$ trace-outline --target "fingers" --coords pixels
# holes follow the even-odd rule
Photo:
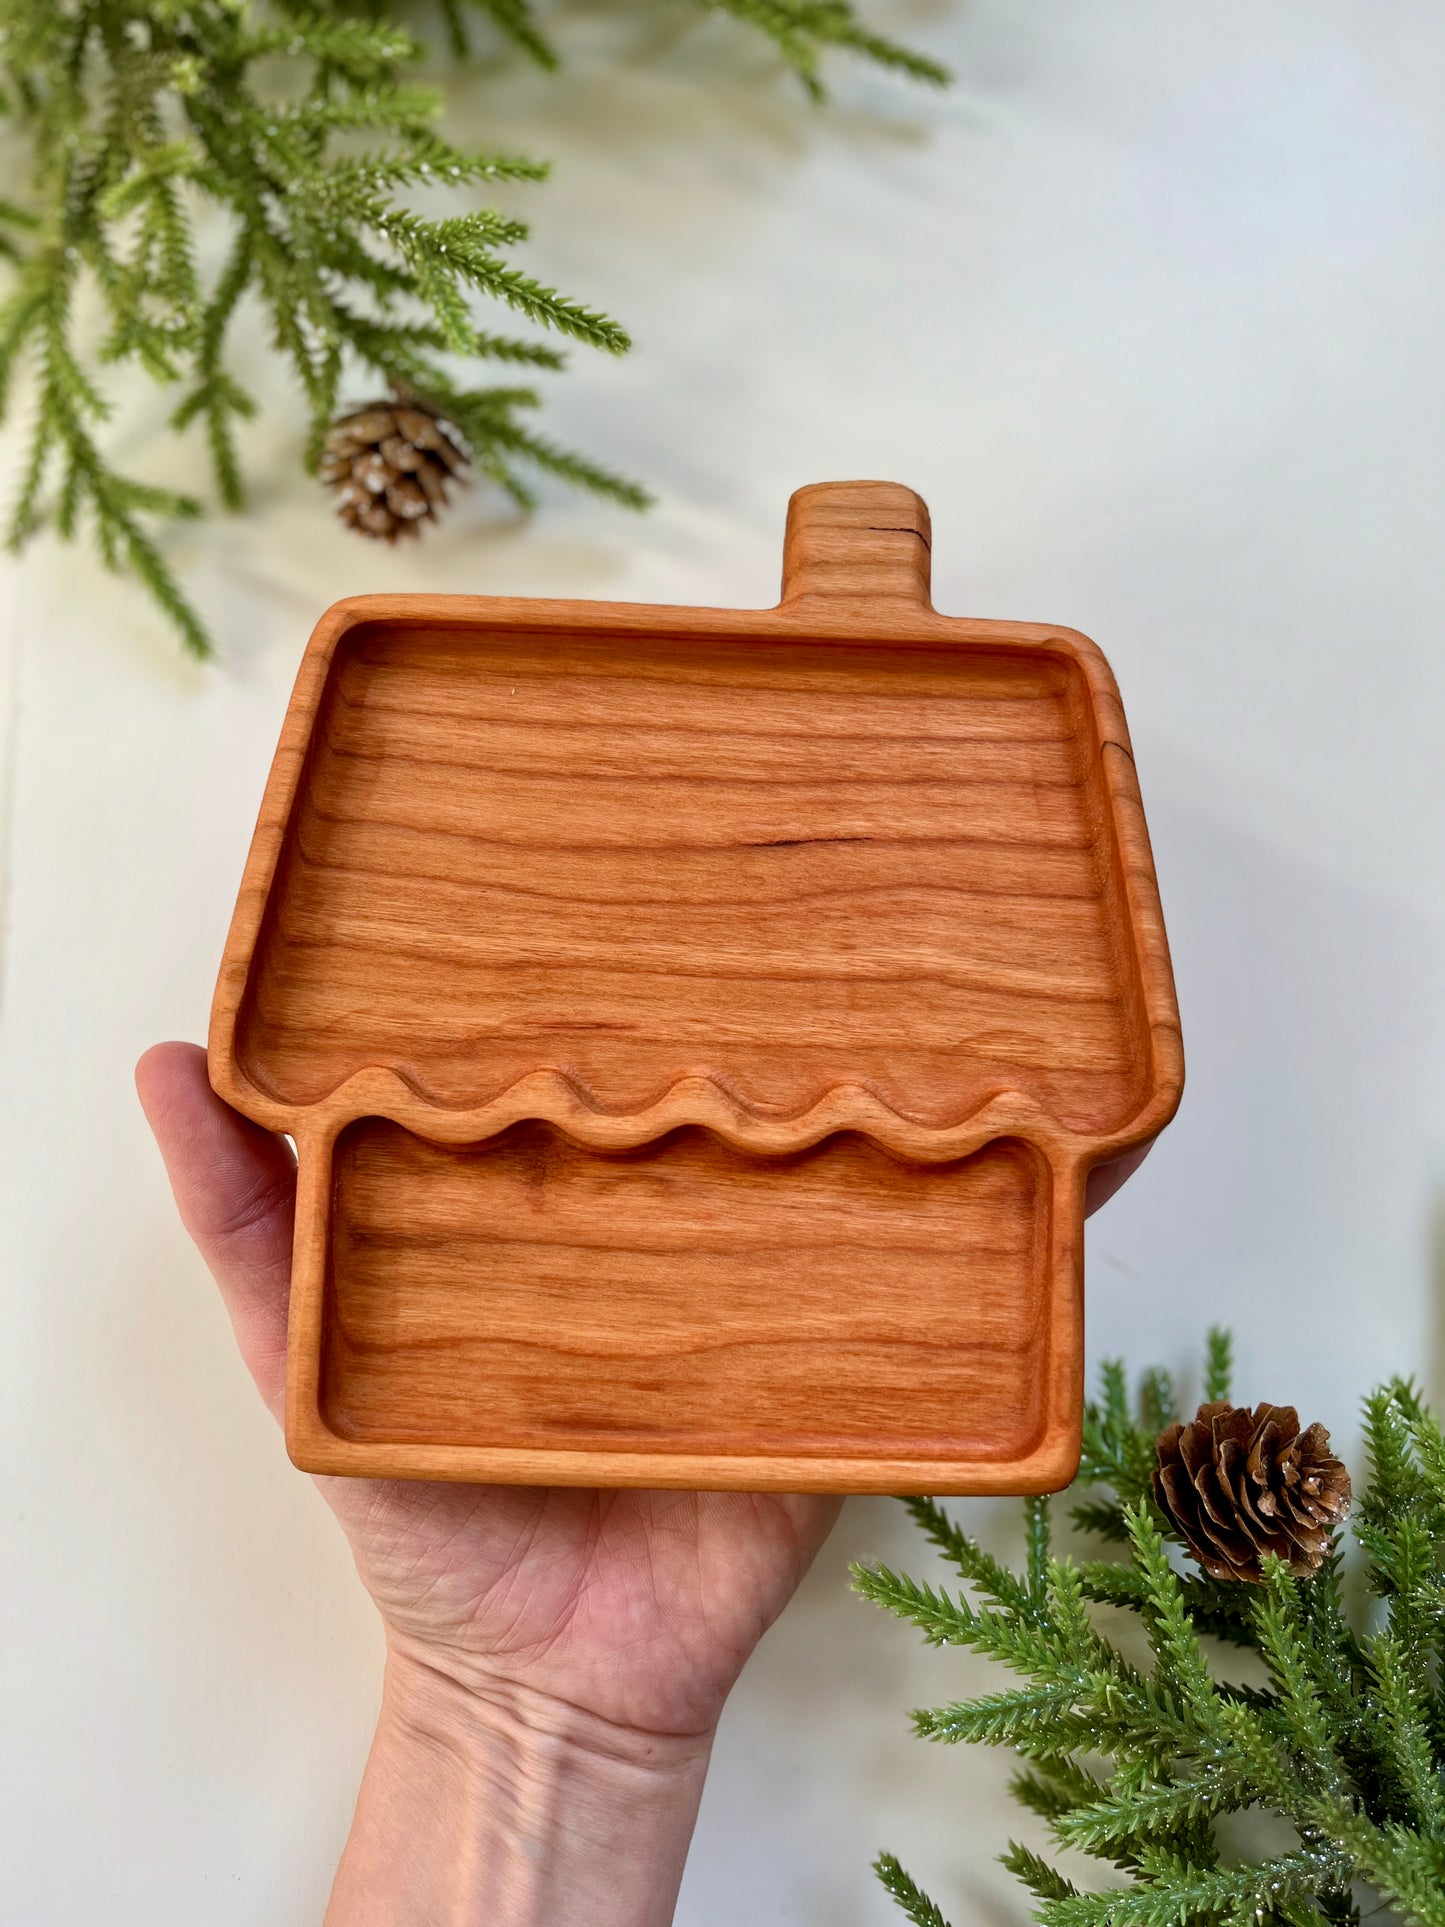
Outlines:
[[[165,1042],[146,1052],[136,1067],[136,1080],[141,1102],[164,1159],[182,1221],[220,1287],[244,1359],[269,1407],[280,1417],[283,1389],[295,1184],[295,1162],[288,1143],[242,1118],[210,1090],[204,1052],[195,1045]]]
[[[1111,1162],[1097,1166],[1088,1174],[1086,1187],[1085,1216],[1091,1215],[1111,1199],[1127,1180],[1140,1166],[1157,1140],[1152,1139],[1142,1145],[1137,1146]]]

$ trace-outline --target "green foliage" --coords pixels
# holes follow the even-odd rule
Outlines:
[[[920,1890],[892,1855],[884,1854],[875,1863],[875,1870],[884,1886],[915,1927],[947,1927],[947,1922],[935,1903]]]
[[[618,323],[518,271],[506,254],[527,232],[518,221],[478,206],[440,216],[418,211],[417,198],[545,178],[541,162],[454,145],[438,131],[445,96],[412,77],[425,47],[376,0],[0,0],[2,103],[32,163],[21,202],[0,201],[0,248],[13,282],[0,314],[0,417],[20,365],[32,376],[29,440],[8,532],[20,547],[47,518],[66,539],[89,526],[107,563],[140,576],[195,654],[208,654],[207,636],[148,531],[158,519],[199,515],[199,501],[120,474],[101,445],[111,405],[98,380],[104,366],[131,362],[179,393],[172,424],[204,433],[220,502],[235,509],[244,497],[234,429],[256,409],[227,366],[227,334],[243,300],[259,302],[309,416],[306,457],[314,465],[345,382],[382,390],[399,383],[444,409],[468,437],[477,468],[525,506],[532,500],[525,474],[536,469],[638,508],[648,499],[638,486],[537,436],[526,419],[539,400],[531,386],[474,385],[483,361],[554,371],[562,362],[554,348],[480,325],[477,298],[499,303],[527,322],[613,354],[630,345]],[[928,81],[941,70],[863,29],[846,0],[717,0],[721,7],[768,33],[811,92],[817,93],[819,54],[836,45]],[[556,63],[528,0],[441,0],[441,20],[454,50],[466,50],[469,13],[547,67]],[[196,216],[208,204],[224,213],[229,250],[213,275],[197,265]],[[93,288],[102,316],[99,348],[84,348],[80,304]]]
[[[1112,1883],[1084,1892],[1031,1848],[1014,1843],[1001,1858],[1033,1898],[1032,1918],[1048,1927],[1315,1927],[1388,1917],[1419,1927],[1445,1927],[1445,1700],[1440,1683],[1445,1623],[1445,1434],[1412,1385],[1395,1380],[1366,1401],[1370,1480],[1352,1521],[1376,1607],[1363,1630],[1345,1612],[1338,1546],[1315,1576],[1299,1579],[1271,1560],[1262,1587],[1198,1575],[1151,1495],[1156,1434],[1177,1415],[1175,1392],[1164,1373],[1147,1373],[1131,1401],[1122,1365],[1109,1363],[1086,1417],[1080,1486],[1094,1489],[1070,1509],[1075,1529],[1119,1555],[1077,1561],[1051,1551],[1048,1500],[1026,1501],[1026,1570],[1014,1574],[982,1550],[933,1500],[906,1500],[915,1520],[966,1582],[958,1594],[874,1566],[855,1569],[857,1591],[916,1626],[932,1645],[960,1644],[1004,1663],[1021,1681],[1009,1689],[913,1715],[921,1737],[1012,1746],[1024,1764],[1011,1790],[1046,1825],[1055,1843],[1114,1869]],[[1256,1860],[1228,1850],[1227,1815],[1265,1813],[1294,1833],[1281,1849]],[[886,1854],[876,1869],[907,1917],[927,1927],[948,1927],[939,1909]],[[1217,1331],[1209,1339],[1203,1385],[1209,1399],[1230,1398],[1230,1341]],[[1107,1637],[1098,1605],[1130,1612],[1148,1650]],[[1252,1654],[1254,1679],[1241,1684],[1238,1654],[1221,1677],[1218,1640]]]

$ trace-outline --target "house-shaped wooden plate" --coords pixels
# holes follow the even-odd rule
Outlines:
[[[1082,1213],[1087,1172],[1157,1132],[1176,1108],[1183,1064],[1166,943],[1124,717],[1107,664],[1090,641],[1055,627],[943,618],[930,608],[927,510],[906,488],[859,482],[802,489],[789,507],[782,603],[767,612],[462,597],[374,596],[335,605],[308,645],[261,812],[218,984],[209,1049],[213,1087],[242,1113],[296,1139],[300,1174],[286,1397],[288,1445],[299,1466],[336,1473],[538,1483],[962,1493],[1051,1490],[1073,1475],[1082,1413]]]

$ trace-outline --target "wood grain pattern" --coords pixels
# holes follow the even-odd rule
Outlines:
[[[1066,1480],[1078,1445],[1082,1185],[1090,1166],[1157,1131],[1178,1101],[1182,1070],[1167,953],[1123,715],[1103,658],[1073,632],[939,618],[929,607],[927,511],[912,493],[883,483],[804,489],[790,505],[783,602],[767,613],[388,596],[337,606],[312,638],[268,788],[216,996],[211,1059],[215,1088],[251,1117],[297,1136],[302,1166],[288,1400],[292,1456],[316,1469],[474,1477],[853,1489],[1017,1490]]]

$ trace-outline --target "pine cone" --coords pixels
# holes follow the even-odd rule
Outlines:
[[[1317,1571],[1328,1549],[1330,1529],[1341,1521],[1351,1505],[1351,1485],[1345,1466],[1330,1453],[1329,1433],[1318,1423],[1301,1432],[1297,1410],[1264,1403],[1251,1410],[1221,1402],[1201,1404],[1193,1422],[1168,1426],[1157,1441],[1158,1468],[1152,1481],[1156,1500],[1203,1569],[1213,1578],[1262,1583],[1264,1557],[1274,1553],[1299,1577]]]
[[[465,475],[468,459],[461,435],[435,409],[408,396],[373,403],[338,418],[329,430],[318,472],[320,480],[335,491],[341,520],[364,535],[394,543],[399,536],[417,536],[423,522],[434,518],[447,501],[447,483]]]

